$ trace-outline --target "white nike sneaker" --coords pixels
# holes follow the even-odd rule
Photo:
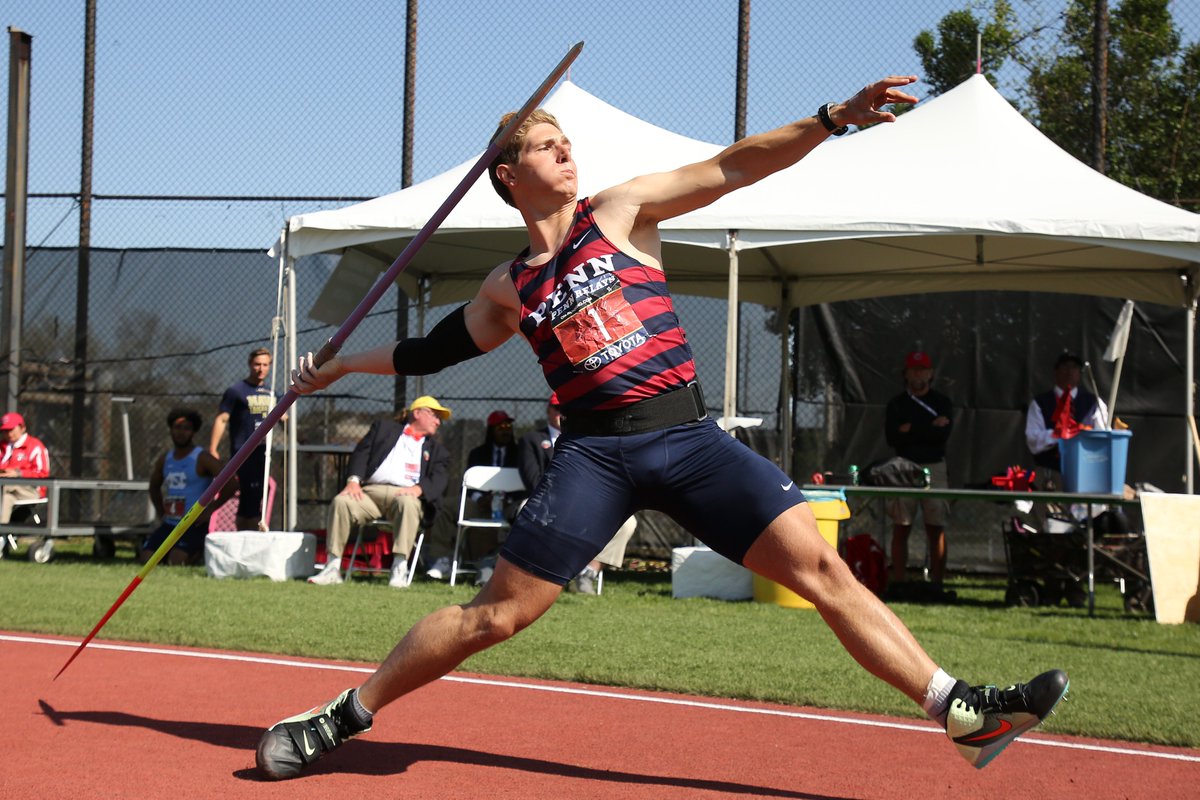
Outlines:
[[[408,584],[407,580],[408,564],[406,558],[394,557],[389,579],[389,586],[393,588],[407,588]]]
[[[329,559],[320,572],[313,576],[308,578],[307,582],[316,585],[331,585],[340,584],[344,581],[340,572],[341,557]]]
[[[270,779],[279,780],[296,777],[305,768],[349,739],[369,731],[371,726],[360,728],[347,706],[351,689],[347,689],[332,701],[276,723],[262,735],[256,751],[256,762],[259,769]]]

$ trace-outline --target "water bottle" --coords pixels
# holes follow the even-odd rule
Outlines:
[[[851,464],[849,467],[850,480],[849,485],[856,486],[860,485],[859,469],[856,464]]]
[[[931,488],[931,472],[929,468],[923,468],[923,474],[924,488]]]
[[[493,492],[491,498],[491,510],[492,520],[499,521],[503,520],[504,498],[503,492]]]

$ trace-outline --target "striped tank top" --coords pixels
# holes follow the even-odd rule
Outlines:
[[[604,237],[593,218],[589,199],[578,200],[573,226],[560,251],[545,265],[534,267],[525,263],[526,250],[510,264],[509,271],[521,301],[520,329],[534,350],[546,379],[565,411],[615,409],[676,389],[696,379],[691,348],[675,313],[664,273],[623,253]]]

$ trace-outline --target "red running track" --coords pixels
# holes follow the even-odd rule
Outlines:
[[[254,748],[264,727],[361,682],[372,666],[173,647],[94,642],[57,682],[50,681],[78,641],[0,632],[0,672],[5,678],[8,713],[0,730],[0,798],[257,798],[570,798],[574,800],[753,798],[895,798],[906,800],[985,798],[1196,798],[1200,781],[1200,752],[1035,734],[1019,740],[982,772],[967,766],[932,723],[755,703],[456,673],[409,696],[380,714],[373,731],[332,754],[299,779],[282,783],[262,782],[254,768]]]

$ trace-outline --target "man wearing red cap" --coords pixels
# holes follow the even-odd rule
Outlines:
[[[9,412],[0,417],[0,437],[4,438],[0,446],[0,477],[43,478],[48,477],[50,462],[47,448],[42,441],[27,433],[25,421],[20,413]],[[19,486],[4,486],[0,498],[0,523],[9,523],[15,503],[22,500],[35,500],[46,496],[45,487]]]
[[[928,353],[914,350],[906,356],[904,374],[905,390],[890,400],[885,411],[885,431],[887,442],[899,456],[917,463],[929,470],[931,487],[946,488],[948,484],[945,461],[945,448],[952,429],[952,404],[947,397],[932,389],[933,363]],[[946,560],[945,521],[948,515],[948,503],[940,499],[921,499],[920,504],[927,535],[932,599],[954,599],[942,589]],[[898,497],[889,502],[888,511],[894,522],[891,549],[893,594],[905,580],[908,554],[908,536],[915,518],[918,500]]]
[[[468,466],[484,466],[517,467],[517,449],[514,437],[513,426],[514,419],[505,410],[495,410],[489,414],[486,420],[485,442],[470,451],[468,455]]]

